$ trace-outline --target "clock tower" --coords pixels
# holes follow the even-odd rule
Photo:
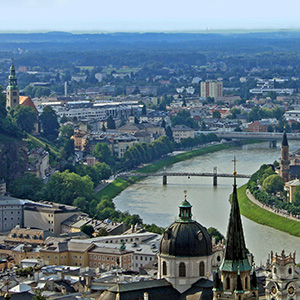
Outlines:
[[[265,292],[265,296],[266,300],[295,300],[299,299],[300,295],[300,279],[298,275],[295,271],[296,262],[295,261],[295,252],[286,256],[284,251],[282,251],[281,255],[271,253],[267,261],[266,268],[268,272],[266,279]]]
[[[281,150],[280,169],[280,175],[282,178],[284,182],[284,183],[289,181],[290,179],[290,168],[289,151],[289,147],[286,132],[284,132],[281,146]]]
[[[11,107],[9,108],[13,108],[16,107],[19,103],[19,88],[17,83],[16,70],[15,72],[14,62],[12,58],[12,64],[10,68],[10,74],[8,79],[9,81],[9,83],[7,87],[6,104],[6,108]]]

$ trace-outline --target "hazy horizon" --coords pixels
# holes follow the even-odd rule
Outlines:
[[[300,30],[300,23],[298,14],[300,3],[293,0],[282,1],[274,0],[261,1],[255,0],[244,2],[233,0],[212,0],[208,1],[198,0],[188,0],[184,2],[177,0],[167,0],[161,1],[155,0],[142,2],[137,0],[122,1],[118,0],[107,2],[99,0],[88,0],[84,2],[77,0],[14,0],[2,3],[2,15],[0,21],[1,32],[36,32],[47,31],[88,32],[188,32],[230,31],[243,30],[249,31],[274,30]]]

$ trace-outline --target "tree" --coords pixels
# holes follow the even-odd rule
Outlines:
[[[34,175],[35,174],[30,174],[26,173],[28,174],[24,174],[24,176],[20,177],[10,184],[9,189],[9,190],[12,195],[13,196],[17,198],[35,200],[40,200],[41,196],[40,191],[43,189],[44,185],[42,180]]]
[[[211,238],[215,238],[216,244],[224,239],[224,237],[216,228],[212,227],[211,227],[209,228],[208,229],[208,234],[209,234]]]
[[[220,119],[221,118],[221,114],[218,110],[214,110],[212,114],[212,117],[215,118]]]
[[[283,178],[276,174],[272,175],[271,175],[266,178],[263,183],[263,188],[267,193],[271,194],[275,194],[278,192],[282,192],[284,187]]]
[[[146,105],[144,104],[142,108],[142,113],[140,114],[145,115],[147,114]]]
[[[108,162],[109,159],[111,155],[111,152],[107,144],[103,143],[97,143],[93,152],[93,154],[99,161],[104,162]]]
[[[135,125],[136,124],[139,124],[139,121],[137,117],[135,115],[134,120]]]
[[[64,125],[59,128],[60,136],[61,138],[69,140],[74,133],[74,130],[72,126],[70,125]]]
[[[90,237],[92,237],[94,232],[95,232],[93,226],[91,225],[84,225],[80,227],[81,232],[82,232],[86,234]]]
[[[98,231],[97,236],[101,237],[99,236],[108,236],[108,233],[106,229],[104,228],[102,228]]]
[[[43,193],[46,200],[52,201],[69,205],[72,205],[74,200],[79,197],[83,197],[87,199],[91,198],[93,194],[93,183],[91,179],[88,175],[82,177],[78,174],[72,173],[67,170],[63,172],[57,172],[52,175],[49,180],[44,189]]]
[[[109,116],[107,120],[107,128],[110,129],[116,129],[116,127],[114,119],[113,120],[112,116]]]
[[[103,122],[101,130],[104,132],[106,132],[106,128],[104,123]]]
[[[166,129],[166,135],[172,142],[173,140],[173,132],[170,126],[169,125]]]
[[[35,109],[31,107],[19,105],[14,109],[12,111],[13,118],[19,127],[23,130],[29,133],[31,133],[34,129],[34,125],[37,121],[37,113]]]
[[[166,123],[164,119],[163,118],[161,125],[161,127],[166,128]]]
[[[49,106],[45,106],[41,115],[40,118],[42,125],[44,135],[47,139],[52,140],[56,140],[58,136],[58,134],[59,124],[57,120],[57,116],[54,110]]]

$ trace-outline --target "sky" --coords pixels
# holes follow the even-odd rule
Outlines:
[[[13,0],[7,1],[1,0],[0,31],[81,31],[85,32],[130,31],[140,32],[151,31],[192,31],[215,30],[246,29],[300,29],[300,0],[287,0],[283,1],[275,0],[197,0],[91,0]]]

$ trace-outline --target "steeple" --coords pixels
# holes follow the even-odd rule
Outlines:
[[[290,179],[290,167],[289,152],[289,148],[287,136],[286,131],[284,131],[282,140],[281,149],[280,169],[280,175],[282,178],[284,182],[284,183],[289,181]]]
[[[288,143],[286,132],[285,130],[283,134],[282,144],[280,145],[285,146],[289,146]]]
[[[18,88],[16,73],[14,65],[14,61],[12,58],[12,63],[10,69],[10,74],[8,78],[7,94],[6,99],[6,108],[11,107],[9,108],[13,108],[16,107],[19,103],[19,86]]]
[[[237,272],[238,270],[243,271],[247,271],[252,269],[248,261],[247,257],[248,251],[246,247],[244,238],[243,229],[240,213],[237,194],[236,175],[236,159],[234,156],[234,181],[232,198],[231,209],[227,233],[226,245],[225,254],[221,265],[220,270],[225,271]]]
[[[185,189],[184,194],[185,192],[185,196],[184,200],[179,207],[179,217],[181,222],[191,222],[192,220],[192,214],[191,210],[192,206],[187,200],[186,198],[187,196],[187,192]]]

